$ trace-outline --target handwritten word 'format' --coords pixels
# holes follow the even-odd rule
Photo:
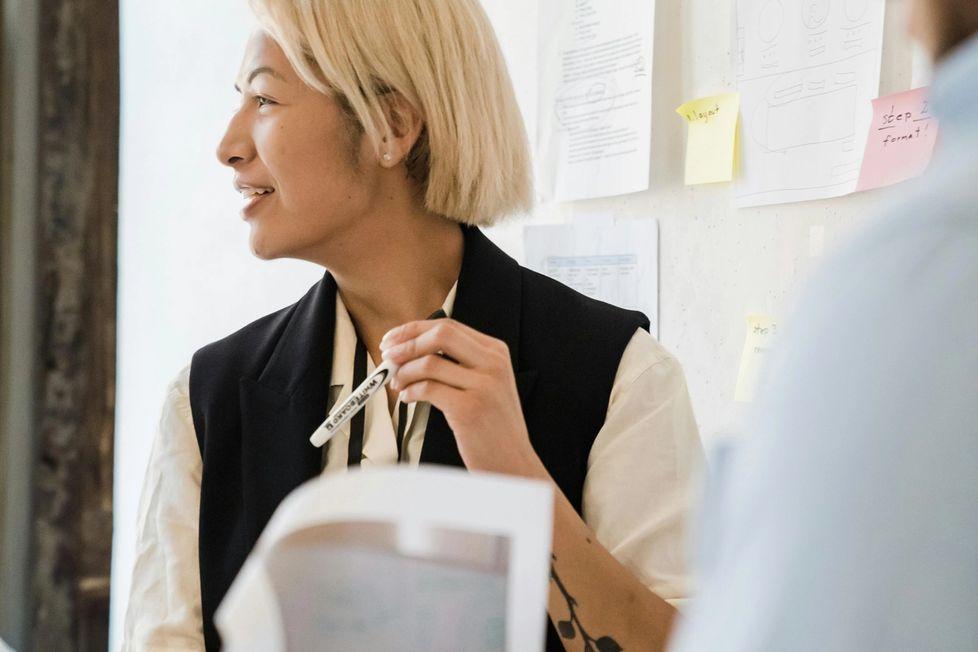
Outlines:
[[[937,119],[930,113],[928,98],[928,88],[919,88],[873,100],[873,122],[868,136],[857,190],[865,190],[891,185],[917,176],[925,170],[931,158],[938,133]]]

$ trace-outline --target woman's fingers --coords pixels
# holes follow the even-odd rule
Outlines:
[[[458,389],[464,390],[475,386],[475,372],[435,354],[429,354],[408,361],[401,365],[391,382],[393,390],[402,390],[415,383],[427,380],[431,380]]]
[[[464,400],[464,391],[433,380],[421,380],[406,387],[401,393],[401,400],[406,403],[419,402],[427,402],[447,414],[452,414]]]
[[[383,359],[402,365],[411,360],[438,353],[444,353],[465,367],[472,368],[476,366],[482,357],[484,344],[481,340],[484,336],[458,322],[448,319],[439,319],[410,322],[391,330],[380,343]]]

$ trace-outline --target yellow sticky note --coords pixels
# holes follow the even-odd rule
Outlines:
[[[739,110],[739,93],[726,93],[689,101],[676,109],[677,113],[685,119],[689,124],[685,168],[685,181],[686,185],[731,181],[736,167],[737,138]]]
[[[747,333],[741,359],[734,400],[738,402],[751,402],[754,397],[761,369],[767,354],[777,333],[777,324],[773,318],[767,315],[756,314],[747,316]]]

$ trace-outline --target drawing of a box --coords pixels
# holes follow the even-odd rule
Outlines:
[[[837,89],[790,100],[777,104],[766,103],[759,112],[757,133],[763,134],[763,145],[772,151],[783,151],[803,146],[823,144],[846,139],[854,135],[854,129],[857,88],[854,84]]]

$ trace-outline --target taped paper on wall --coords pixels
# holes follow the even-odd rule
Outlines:
[[[855,191],[871,118],[870,101],[878,96],[885,0],[737,0],[735,65],[742,110],[742,162],[736,190],[737,205],[743,207],[835,197]]]
[[[547,199],[567,201],[637,192],[648,189],[650,164],[652,42],[654,25],[654,0],[543,0],[539,7],[539,60],[540,64],[538,134],[538,156],[540,186]]]
[[[524,238],[527,267],[551,277],[588,296],[620,307],[642,311],[651,321],[651,334],[658,336],[658,225],[656,219],[638,218],[613,219],[607,216],[579,216],[570,224],[526,226],[524,230]]]

